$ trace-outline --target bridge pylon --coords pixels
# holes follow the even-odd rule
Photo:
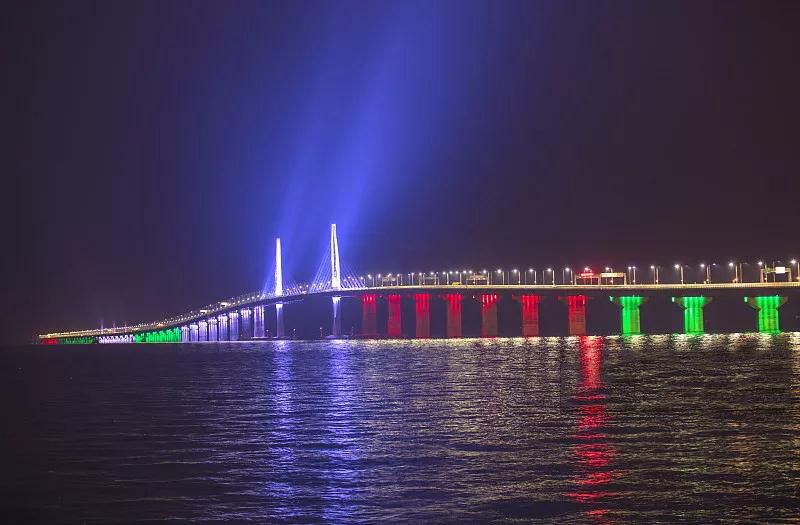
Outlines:
[[[341,278],[339,252],[337,235],[336,230],[336,224],[331,224],[330,233],[330,239],[331,277],[331,289],[336,290],[341,289]],[[341,315],[340,306],[341,296],[332,296],[333,316],[332,329],[331,333],[333,337],[341,337]]]
[[[280,238],[276,238],[276,255],[275,278],[275,296],[282,296],[283,294],[282,269],[281,250],[281,243]],[[276,338],[282,338],[285,336],[284,325],[283,304],[279,302],[276,305]]]

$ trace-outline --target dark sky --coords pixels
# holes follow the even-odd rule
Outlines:
[[[262,287],[269,270],[273,238],[283,238],[286,272],[296,282],[311,278],[324,252],[330,222],[339,223],[342,257],[351,268],[365,271],[420,271],[494,266],[639,264],[799,257],[798,234],[800,83],[800,2],[636,2],[196,2],[23,2],[5,7],[3,16],[4,106],[3,204],[8,252],[4,250],[2,340],[24,341],[40,331],[92,327],[100,322],[149,320]]]

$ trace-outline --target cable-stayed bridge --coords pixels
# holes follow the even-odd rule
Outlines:
[[[551,283],[522,283],[519,274],[516,284],[506,282],[504,273],[500,284],[492,282],[489,272],[461,272],[458,281],[425,274],[409,274],[405,284],[398,274],[376,282],[373,276],[359,276],[341,264],[336,226],[332,224],[326,253],[312,281],[306,284],[284,283],[280,238],[275,242],[275,271],[268,289],[237,296],[179,315],[157,321],[129,326],[39,334],[38,341],[48,344],[88,343],[195,342],[235,341],[287,337],[284,305],[303,302],[313,297],[330,297],[332,309],[329,337],[342,337],[342,299],[347,298],[361,300],[360,338],[403,337],[403,302],[413,302],[415,317],[411,337],[426,338],[431,336],[431,303],[438,300],[445,304],[445,336],[455,338],[462,337],[462,304],[465,299],[479,301],[481,312],[481,336],[494,337],[499,335],[497,306],[501,299],[519,303],[521,310],[522,335],[526,337],[540,336],[539,307],[544,298],[562,302],[567,306],[569,335],[586,335],[587,305],[590,299],[606,299],[620,307],[620,332],[624,335],[641,334],[640,306],[652,298],[665,298],[683,310],[684,333],[704,333],[703,309],[715,296],[736,295],[756,311],[758,331],[766,333],[780,332],[778,309],[787,301],[787,293],[800,291],[800,283],[791,279],[781,282],[766,282],[763,270],[761,282],[742,282],[739,272],[735,283],[710,283],[710,277],[702,283],[658,283],[646,284],[628,283],[625,274],[582,272],[581,277],[557,284],[553,273]],[[377,311],[379,303],[387,305],[387,323],[385,331],[377,329]],[[266,329],[266,317],[273,308],[276,322],[274,335]]]

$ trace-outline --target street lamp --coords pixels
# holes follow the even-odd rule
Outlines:
[[[710,264],[706,265],[705,263],[701,263],[700,265],[701,269],[705,269],[706,277],[705,282],[706,284],[710,284],[711,280],[711,268],[712,264]]]
[[[734,277],[733,282],[736,283],[740,282],[740,273],[739,275],[740,267],[741,265],[737,264],[733,262],[729,262],[728,264],[729,268],[733,268],[735,273]]]
[[[512,273],[516,274],[518,279],[517,285],[521,284],[520,281],[521,277],[517,269],[515,268],[516,269],[512,269]]]
[[[505,272],[501,269],[497,269],[497,271],[496,272],[502,276],[502,284],[505,285]]]
[[[526,272],[525,280],[525,284],[528,284],[528,274],[533,274],[534,279],[534,283],[535,285],[536,278],[535,273],[533,268],[529,268],[527,274]]]
[[[682,264],[676,264],[674,265],[675,269],[680,271],[680,282],[682,286],[684,283],[684,268]]]
[[[798,261],[795,259],[790,260],[791,264],[796,266],[796,279],[799,280],[800,280],[800,265],[798,265]]]
[[[552,269],[553,268],[547,268],[547,272],[550,272],[552,275],[552,285],[555,286],[555,275]]]
[[[570,273],[570,269],[571,268],[567,267],[563,269],[562,270],[562,283],[566,285],[567,284],[566,277],[566,273]]]

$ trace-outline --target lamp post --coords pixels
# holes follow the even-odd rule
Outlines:
[[[547,268],[547,272],[550,272],[552,276],[552,286],[555,286],[555,275],[552,269],[553,268]]]
[[[705,263],[701,263],[700,265],[701,269],[704,269],[705,271],[706,276],[705,283],[708,284],[711,282],[711,264],[706,265]]]
[[[800,265],[798,265],[798,261],[795,259],[790,260],[791,264],[796,266],[796,279],[799,280],[800,280]]]
[[[562,269],[562,284],[567,285],[566,274],[571,272],[569,267],[565,267],[567,268]]]
[[[501,275],[502,279],[502,284],[505,285],[505,272],[501,269],[497,269],[497,271],[496,271],[498,275]]]
[[[520,281],[521,277],[520,274],[516,268],[511,270],[514,275],[515,273],[517,277],[517,285],[521,284]]]
[[[765,277],[765,273],[763,269],[763,261],[758,261],[759,271],[759,282],[764,282],[766,281]]]
[[[679,270],[680,274],[680,284],[683,285],[684,283],[684,269],[682,264],[675,264],[674,266],[676,270]]]
[[[636,266],[628,266],[628,273],[630,278],[631,272],[632,274],[632,284],[636,284]]]
[[[729,268],[733,268],[735,273],[733,281],[734,283],[738,283],[740,281],[739,272],[739,265],[733,262],[729,262],[728,264]]]
[[[534,276],[534,285],[535,283],[535,275],[534,270],[533,268],[529,268],[527,274],[526,272],[525,280],[525,284],[528,284],[528,279],[529,279],[528,275],[533,274]]]

